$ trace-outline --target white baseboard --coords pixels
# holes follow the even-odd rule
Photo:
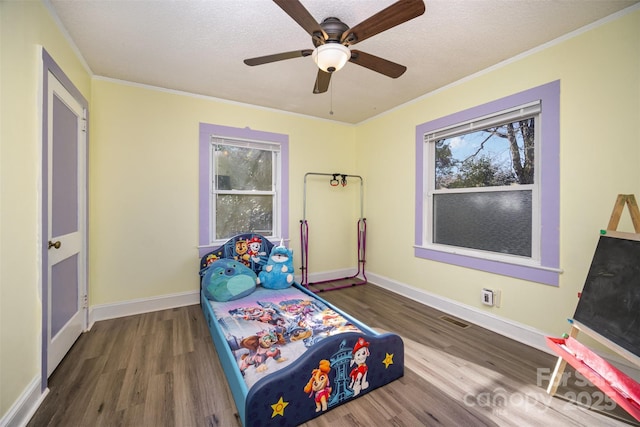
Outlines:
[[[327,281],[332,280],[340,280],[346,277],[352,277],[357,273],[357,269],[353,268],[348,269],[344,269],[328,271],[320,272],[309,273],[307,278],[309,283],[315,283]],[[296,282],[301,283],[301,275],[297,274],[295,278]]]
[[[90,307],[89,320],[89,330],[94,323],[98,321],[133,315],[191,305],[198,304],[200,300],[199,297],[199,291],[195,290],[186,292],[146,298],[124,301],[115,303],[96,305]]]
[[[464,304],[443,297],[420,289],[415,288],[377,274],[367,273],[368,281],[383,288],[477,325],[549,354],[556,355],[546,344],[546,336],[552,335],[523,324],[509,320]],[[594,350],[594,351],[631,377],[637,380],[640,376],[640,367],[631,365],[627,360],[619,356]]]
[[[26,426],[50,390],[48,389],[41,393],[41,378],[39,375],[33,379],[18,399],[4,416],[0,420],[0,427],[21,427]]]
[[[523,324],[511,321],[480,310],[423,290],[415,288],[379,275],[368,273],[369,282],[406,297],[477,325],[547,353],[553,353],[546,345],[545,338],[547,334]]]

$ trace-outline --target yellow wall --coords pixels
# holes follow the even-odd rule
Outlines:
[[[353,173],[355,153],[353,126],[344,125],[209,99],[188,96],[102,79],[94,79],[92,95],[95,107],[91,116],[90,177],[90,305],[96,305],[198,290],[198,155],[199,123],[209,123],[289,135],[290,222],[289,227],[296,267],[299,267],[299,221],[302,217],[302,198],[304,174],[311,171]],[[309,204],[325,213],[318,217],[312,250],[316,251],[316,258],[310,267],[320,272],[332,268],[347,268],[351,252],[355,255],[355,221],[357,215],[352,198],[345,198],[352,187],[330,190],[328,178],[314,189],[314,197]],[[343,227],[345,217],[352,220],[352,243],[333,250],[338,259],[327,258],[319,252],[323,245],[330,249],[331,239],[341,239],[340,228],[328,232],[330,215],[343,216],[336,219],[337,227]]]
[[[41,315],[39,259],[41,243],[39,233],[40,210],[41,154],[40,123],[41,111],[39,97],[42,64],[40,46],[44,46],[88,100],[90,93],[90,78],[55,25],[42,3],[31,1],[1,1],[0,6],[0,66],[0,238],[0,416],[4,415],[29,385],[38,380],[40,372],[41,334]]]
[[[0,2],[1,33],[0,212],[0,416],[4,416],[40,373],[40,332],[39,214],[40,150],[38,97],[40,60],[37,45],[43,45],[90,102],[89,223],[90,252],[89,285],[91,306],[197,290],[198,198],[198,124],[202,122],[286,134],[290,137],[290,237],[298,258],[300,253],[298,221],[302,218],[303,177],[306,172],[343,172],[362,175],[365,180],[365,212],[368,222],[367,271],[443,297],[549,333],[564,333],[589,265],[599,229],[606,225],[616,193],[640,193],[640,129],[640,11],[425,97],[355,127],[200,97],[157,90],[89,76],[39,1]],[[557,288],[414,258],[414,155],[415,125],[558,79],[561,85],[561,266],[565,271]],[[307,218],[310,223],[310,272],[318,272],[346,268],[355,265],[355,222],[359,213],[357,185],[352,181],[347,188],[331,189],[327,183],[310,183]],[[503,308],[486,309],[479,304],[479,289],[485,285],[503,290]],[[625,218],[622,226],[630,230],[630,222]]]
[[[442,90],[395,111],[360,125],[357,129],[359,169],[367,179],[367,212],[371,242],[386,242],[368,245],[368,266],[379,275],[534,328],[549,333],[559,334],[568,331],[566,319],[572,316],[577,302],[577,292],[582,288],[600,230],[606,228],[617,193],[634,193],[640,197],[640,130],[637,125],[640,118],[640,10],[623,18],[531,55]],[[562,276],[558,288],[430,261],[414,257],[415,126],[437,118],[559,79],[561,83],[560,113],[561,203],[560,243]],[[480,304],[480,291],[483,286],[502,290],[502,308],[489,308]],[[633,232],[626,211],[620,229]],[[392,172],[393,180],[379,171]]]

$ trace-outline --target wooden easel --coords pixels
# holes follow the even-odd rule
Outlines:
[[[635,232],[640,234],[640,211],[634,195],[633,194],[627,195],[619,194],[617,198],[616,202],[607,227],[607,231],[616,231],[625,205],[627,206],[630,213]]]
[[[607,228],[603,233],[615,237],[625,237],[633,234],[617,232],[617,230],[624,207],[627,206],[631,216],[632,222],[636,235],[640,237],[640,212],[634,194],[625,195],[620,193],[617,197]],[[595,339],[602,344],[639,366],[639,358],[623,348],[605,339],[597,333],[587,327],[572,320],[572,325],[568,337],[575,339],[580,331]],[[557,362],[547,389],[547,393],[552,396],[556,393],[558,387],[561,382],[567,362],[561,355]]]

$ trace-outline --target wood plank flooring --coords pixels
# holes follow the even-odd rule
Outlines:
[[[369,284],[320,294],[326,299],[374,328],[397,332],[405,341],[405,377],[341,406],[303,425],[307,427],[332,426],[613,426],[640,425],[619,408],[600,396],[597,389],[582,384],[571,370],[566,384],[560,387],[557,398],[551,398],[544,392],[556,358],[474,325],[465,326],[442,319],[443,313],[373,285]],[[89,332],[82,335],[48,381],[50,392],[30,422],[29,427],[52,426],[218,426],[233,427],[241,425],[199,305],[180,308],[97,322]],[[590,409],[568,402],[566,396],[596,406]]]

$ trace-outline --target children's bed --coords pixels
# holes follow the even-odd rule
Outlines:
[[[204,255],[201,260],[201,305],[243,426],[295,426],[316,417],[341,404],[361,396],[402,376],[404,372],[404,347],[400,336],[390,333],[378,333],[295,282],[282,289],[268,289],[260,285],[244,296],[221,301],[212,300],[211,293],[205,291],[204,278],[213,275],[207,270],[220,264],[212,262],[222,259],[229,260],[229,266],[219,274],[233,275],[234,263],[248,267],[257,275],[268,263],[273,244],[260,234],[242,234],[234,237],[218,248]]]

